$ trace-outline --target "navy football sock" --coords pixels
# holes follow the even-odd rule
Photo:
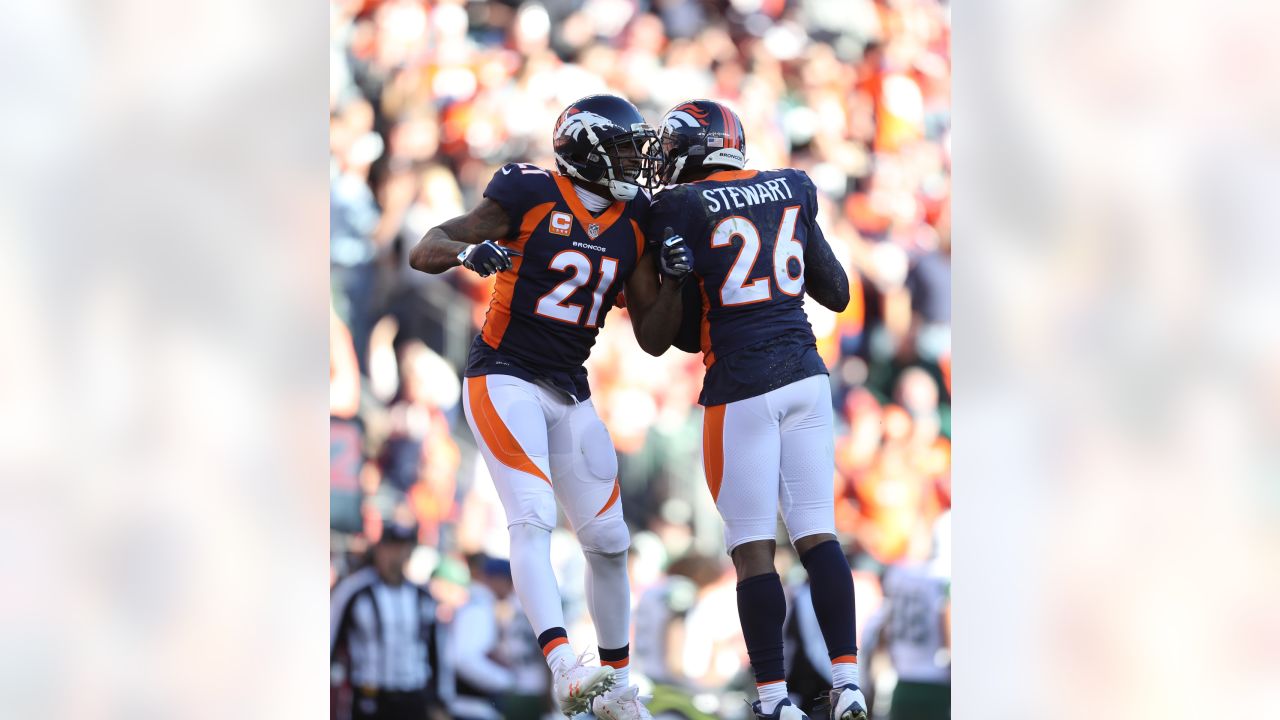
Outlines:
[[[800,558],[809,575],[813,608],[828,650],[829,656],[834,661],[845,658],[856,658],[855,617],[854,589],[849,565],[837,540],[831,540],[820,544],[810,549]]]
[[[562,627],[553,627],[540,634],[538,638],[539,644],[542,648],[548,667],[554,672],[558,666],[567,663],[572,664],[575,657],[571,647],[568,643],[566,630]]]
[[[749,657],[758,684],[777,682],[785,678],[783,643],[783,626],[786,614],[786,601],[783,588],[777,572],[752,577],[737,583],[737,602],[741,626]]]

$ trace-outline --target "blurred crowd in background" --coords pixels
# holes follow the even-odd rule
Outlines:
[[[460,270],[431,277],[408,268],[407,253],[427,229],[472,207],[497,168],[512,160],[552,168],[551,128],[562,108],[583,95],[608,91],[627,97],[656,125],[667,108],[689,98],[708,97],[736,108],[746,131],[748,168],[794,167],[807,171],[820,191],[820,225],[851,276],[853,302],[838,316],[811,302],[806,308],[830,371],[836,418],[836,522],[855,573],[860,629],[881,605],[886,570],[928,562],[931,573],[949,579],[944,557],[950,504],[950,7],[940,0],[331,0],[331,509],[333,582],[358,569],[389,518],[416,524],[420,543],[409,560],[408,577],[431,587],[445,620],[479,594],[503,609],[492,614],[504,640],[489,656],[501,664],[534,668],[499,694],[545,698],[542,658],[508,588],[507,537],[502,509],[462,416],[460,374],[494,282]],[[733,570],[724,553],[720,520],[705,488],[701,459],[700,358],[674,350],[654,359],[636,345],[624,308],[610,314],[588,364],[595,405],[617,445],[625,515],[632,529],[635,670],[662,688],[680,688],[710,708],[702,694],[751,685],[736,616]],[[560,530],[553,548],[575,647],[590,648],[594,638],[583,600],[581,555],[570,533]],[[781,543],[779,570],[794,591],[803,592],[804,572]]]

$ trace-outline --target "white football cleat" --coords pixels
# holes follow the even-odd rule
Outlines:
[[[866,701],[859,688],[855,685],[846,685],[840,688],[834,689],[830,692],[831,720],[867,720]]]
[[[612,689],[605,693],[594,698],[591,703],[591,711],[600,720],[652,720],[652,716],[639,698],[639,691],[636,685]]]
[[[810,720],[808,715],[804,713],[801,709],[792,704],[789,699],[783,699],[775,708],[773,712],[768,714],[763,714],[761,703],[758,701],[752,704],[752,710],[758,720]]]
[[[553,673],[553,694],[563,713],[569,717],[591,711],[592,700],[610,689],[614,683],[614,668],[606,666],[587,666],[582,663],[588,653],[582,653],[573,664],[563,663]]]

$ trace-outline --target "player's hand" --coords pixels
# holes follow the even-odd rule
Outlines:
[[[483,277],[509,269],[512,265],[512,257],[522,254],[504,247],[491,240],[487,240],[480,244],[472,245],[459,254],[458,258],[462,265]]]
[[[679,282],[683,282],[692,269],[692,255],[683,238],[675,234],[671,227],[666,227],[659,255],[659,263],[662,274]]]

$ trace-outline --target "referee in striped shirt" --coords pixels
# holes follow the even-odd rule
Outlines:
[[[427,589],[404,578],[404,567],[416,544],[417,528],[388,522],[372,554],[372,564],[339,581],[331,596],[331,664],[344,657],[354,695],[349,714],[352,720],[419,720],[450,717],[444,708],[453,696],[453,682],[442,631],[437,621],[436,604]]]

